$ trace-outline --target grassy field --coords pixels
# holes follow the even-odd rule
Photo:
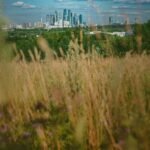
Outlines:
[[[93,50],[93,54],[84,54],[83,47],[75,42],[71,42],[69,48],[69,54],[62,59],[54,55],[47,45],[45,40],[41,39],[38,44],[46,53],[46,59],[41,63],[39,54],[35,50],[36,57],[32,56],[33,61],[29,63],[24,60],[20,61],[15,60],[10,62],[1,62],[0,65],[0,150],[86,150],[149,150],[150,146],[150,72],[150,58],[146,55],[132,55],[128,54],[123,58],[111,57],[107,58],[103,58],[98,55]]]

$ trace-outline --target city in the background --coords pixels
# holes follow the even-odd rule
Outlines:
[[[78,26],[82,27],[86,26],[86,24],[83,20],[83,16],[82,14],[78,14],[73,12],[69,9],[64,9],[62,13],[56,10],[52,13],[46,15],[45,18],[40,18],[38,22],[30,23],[32,22],[27,22],[20,24],[10,24],[5,27],[5,28],[10,29],[16,28],[17,29],[24,29],[41,28],[49,29],[56,28],[63,28],[76,27],[80,27]]]

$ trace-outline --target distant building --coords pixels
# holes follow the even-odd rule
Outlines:
[[[23,26],[19,24],[18,25],[17,24],[15,28],[18,29],[23,29]]]
[[[48,13],[46,16],[46,23],[48,23],[49,25],[50,21],[50,15]]]
[[[58,22],[59,16],[58,12],[56,10],[55,12],[55,22]]]
[[[112,35],[116,35],[117,36],[122,37],[126,36],[126,32],[113,32]]]
[[[4,29],[16,29],[14,28],[23,29],[40,28],[50,29],[52,28],[56,28],[71,27],[82,26],[82,27],[86,26],[86,23],[83,22],[83,16],[82,14],[78,15],[79,14],[74,13],[69,9],[64,9],[62,13],[57,11],[52,12],[54,13],[48,14],[46,15],[44,20],[46,21],[43,21],[42,17],[41,20],[38,21],[33,23],[33,25],[30,23],[26,23],[26,22],[20,25],[18,24],[19,25],[14,24],[16,25],[11,24],[10,26],[4,27]]]
[[[55,22],[55,16],[56,15],[52,14],[50,16],[50,25],[54,26]]]
[[[32,24],[30,23],[23,23],[22,28],[27,29],[28,29],[32,27]],[[15,25],[17,26],[19,25]],[[19,27],[17,27],[17,28],[18,28]]]
[[[70,24],[72,28],[73,25],[73,13],[71,11],[70,18]]]
[[[63,21],[67,21],[67,9],[64,9],[63,12]]]
[[[76,13],[73,15],[73,26],[77,26],[78,24],[78,17]]]
[[[110,15],[109,20],[109,25],[113,24],[112,23],[112,17]]]
[[[35,22],[34,24],[34,28],[44,28],[44,24],[40,21],[39,22]]]
[[[69,8],[67,16],[67,21],[69,21],[70,23],[71,19],[71,10]]]
[[[80,13],[79,18],[79,23],[80,25],[83,24],[83,17]]]

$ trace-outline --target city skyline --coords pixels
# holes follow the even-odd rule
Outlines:
[[[83,15],[81,14],[79,14],[72,12],[72,10],[65,8],[62,13],[56,10],[52,13],[47,14],[46,17],[46,24],[48,25],[55,26],[59,26],[60,23],[60,26],[65,27],[71,27],[83,25]]]
[[[53,12],[48,13],[44,18],[38,18],[40,19],[36,22],[26,22],[19,24],[11,23],[5,26],[7,30],[8,29],[14,29],[12,28],[21,29],[25,29],[42,28],[49,29],[54,28],[58,28],[75,27],[82,27],[86,26],[86,21],[85,23],[83,19],[84,17],[83,15],[79,13],[79,14],[73,12],[72,10],[66,8],[62,11],[64,12],[60,12],[56,10]]]

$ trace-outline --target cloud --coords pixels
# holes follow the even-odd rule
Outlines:
[[[18,7],[22,7],[25,3],[21,1],[16,1],[18,2],[15,2],[11,5]]]
[[[34,5],[30,5],[32,4],[25,3],[21,1],[19,1],[12,3],[12,6],[17,7],[18,7],[26,9],[32,9],[37,7]]]
[[[127,5],[117,6],[119,5],[114,5],[113,4],[112,9],[138,9],[136,7]]]
[[[35,5],[25,4],[21,7],[27,9],[32,9],[37,7]]]

